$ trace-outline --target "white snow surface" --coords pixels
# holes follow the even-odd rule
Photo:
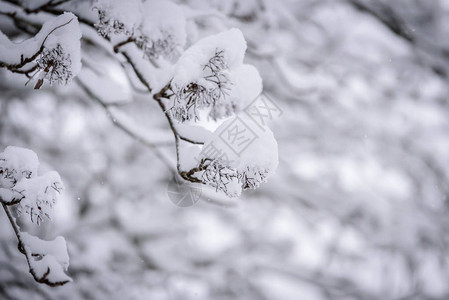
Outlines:
[[[54,209],[53,209],[60,196],[63,186],[60,176],[56,171],[50,171],[40,176],[28,179],[29,178],[22,178],[14,187],[12,190],[22,195],[23,197],[19,204],[22,212],[29,214],[32,222],[37,222],[37,224],[44,220],[43,216],[51,220]]]
[[[268,176],[271,176],[277,168],[279,162],[278,157],[278,145],[270,128],[266,126],[261,127],[245,115],[239,114],[237,117],[247,126],[245,130],[251,130],[255,135],[254,141],[248,145],[248,147],[238,154],[232,151],[230,147],[230,143],[225,141],[226,140],[227,130],[235,118],[231,118],[227,120],[216,129],[213,135],[205,144],[212,143],[218,148],[223,150],[227,155],[230,161],[230,166],[237,169],[239,172],[243,172],[248,168],[256,168],[266,170],[268,171]],[[242,126],[239,131],[243,130]]]
[[[46,241],[34,236],[33,236],[26,232],[21,232],[20,237],[22,241],[32,254],[47,255],[51,256],[62,266],[64,270],[67,270],[69,263],[69,257],[66,242],[64,238],[60,236],[51,241]]]
[[[39,163],[37,155],[31,150],[19,147],[9,146],[0,154],[0,170],[2,173],[0,177],[0,186],[4,188],[11,188],[15,183],[17,181],[21,180],[25,176],[33,177],[37,176],[37,172]]]

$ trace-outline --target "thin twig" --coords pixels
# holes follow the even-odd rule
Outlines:
[[[131,37],[129,37],[129,38],[123,41],[116,44],[113,48],[114,52],[117,53],[118,53],[120,47],[121,47],[129,43],[134,42],[135,42],[135,39]]]

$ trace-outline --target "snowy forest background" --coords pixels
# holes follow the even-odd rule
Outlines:
[[[66,86],[45,85],[38,91],[32,89],[25,76],[0,69],[0,149],[12,145],[30,148],[38,154],[42,170],[58,170],[66,187],[52,221],[33,229],[41,237],[65,236],[70,257],[68,273],[74,281],[60,287],[49,287],[33,281],[4,212],[0,211],[0,299],[167,299],[174,300],[239,299],[243,300],[396,299],[449,299],[449,257],[449,120],[448,116],[449,44],[449,2],[444,0],[267,0],[233,1],[180,0],[175,2],[190,16],[187,23],[197,39],[235,27],[242,31],[248,46],[244,62],[254,65],[262,76],[264,90],[284,112],[271,126],[279,147],[279,165],[275,174],[257,190],[245,191],[240,198],[228,199],[222,197],[205,199],[190,208],[179,208],[168,200],[167,186],[172,174],[143,139],[126,133],[114,117],[76,79]],[[96,30],[80,21],[96,22],[98,18],[94,1],[5,1],[0,1],[0,30],[12,40],[19,41],[34,35],[45,20],[67,10],[79,17],[81,30],[82,70],[77,78],[98,89],[115,109],[130,116],[142,135],[159,140],[161,151],[173,156],[173,138],[160,108],[124,75],[129,66],[114,57],[114,53],[105,51]]]

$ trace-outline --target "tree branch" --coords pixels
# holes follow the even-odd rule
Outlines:
[[[10,223],[18,240],[18,249],[26,258],[30,274],[32,275],[35,281],[46,284],[53,287],[63,285],[70,281],[52,282],[47,279],[50,272],[50,268],[49,267],[42,277],[37,276],[36,272],[31,265],[31,260],[34,253],[29,253],[26,247],[21,238],[20,229],[11,213],[8,206],[5,203],[1,197],[0,201]]]
[[[45,43],[50,35],[56,30],[69,24],[74,19],[71,19],[65,23],[55,27],[45,36],[37,52],[32,55],[32,56],[24,58],[21,54],[21,58],[19,63],[13,64],[9,64],[5,62],[0,61],[0,68],[5,68],[14,73],[17,73],[24,74],[29,78],[32,76],[28,75],[39,67],[35,65],[27,70],[19,70],[23,67],[37,59],[37,58],[43,51],[45,47]]]

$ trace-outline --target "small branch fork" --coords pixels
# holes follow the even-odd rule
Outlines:
[[[18,240],[18,249],[26,258],[30,274],[32,275],[35,281],[54,287],[64,285],[70,281],[53,282],[48,280],[48,276],[51,271],[49,267],[46,272],[40,277],[36,274],[36,272],[31,265],[31,261],[33,256],[37,256],[40,254],[30,253],[28,249],[21,238],[20,230],[8,206],[13,205],[18,203],[10,202],[5,202],[0,196],[0,201],[10,223]]]
[[[195,142],[188,139],[183,138],[178,131],[171,116],[168,112],[162,99],[169,99],[170,97],[166,92],[170,90],[171,82],[170,82],[165,86],[157,93],[153,95],[153,99],[158,103],[160,107],[167,119],[170,128],[174,136],[175,140],[176,153],[177,165],[177,171],[181,178],[187,181],[194,183],[202,183],[202,181],[194,176],[195,173],[199,171],[203,171],[203,166],[196,168],[194,168],[188,171],[182,171],[180,163],[180,157],[179,153],[180,149],[180,139],[194,144],[198,144],[200,142]]]
[[[178,131],[174,123],[173,119],[169,113],[162,99],[168,99],[172,96],[167,93],[171,88],[171,80],[158,92],[153,95],[153,99],[157,102],[165,116],[175,139],[177,167],[176,167],[178,175],[183,179],[190,182],[197,183],[202,183],[201,180],[193,176],[196,171],[193,170],[202,171],[203,167],[201,169],[195,168],[188,171],[181,171],[179,151],[180,141],[181,140],[188,142],[192,144],[204,144],[201,142],[195,141],[187,138],[181,135]],[[144,77],[140,72],[131,58],[125,51],[120,51],[120,48],[127,44],[135,41],[131,38],[130,38],[122,42],[117,43],[113,48],[115,53],[121,53],[132,68],[134,72],[139,80],[147,89],[150,94],[152,93],[152,89]]]

